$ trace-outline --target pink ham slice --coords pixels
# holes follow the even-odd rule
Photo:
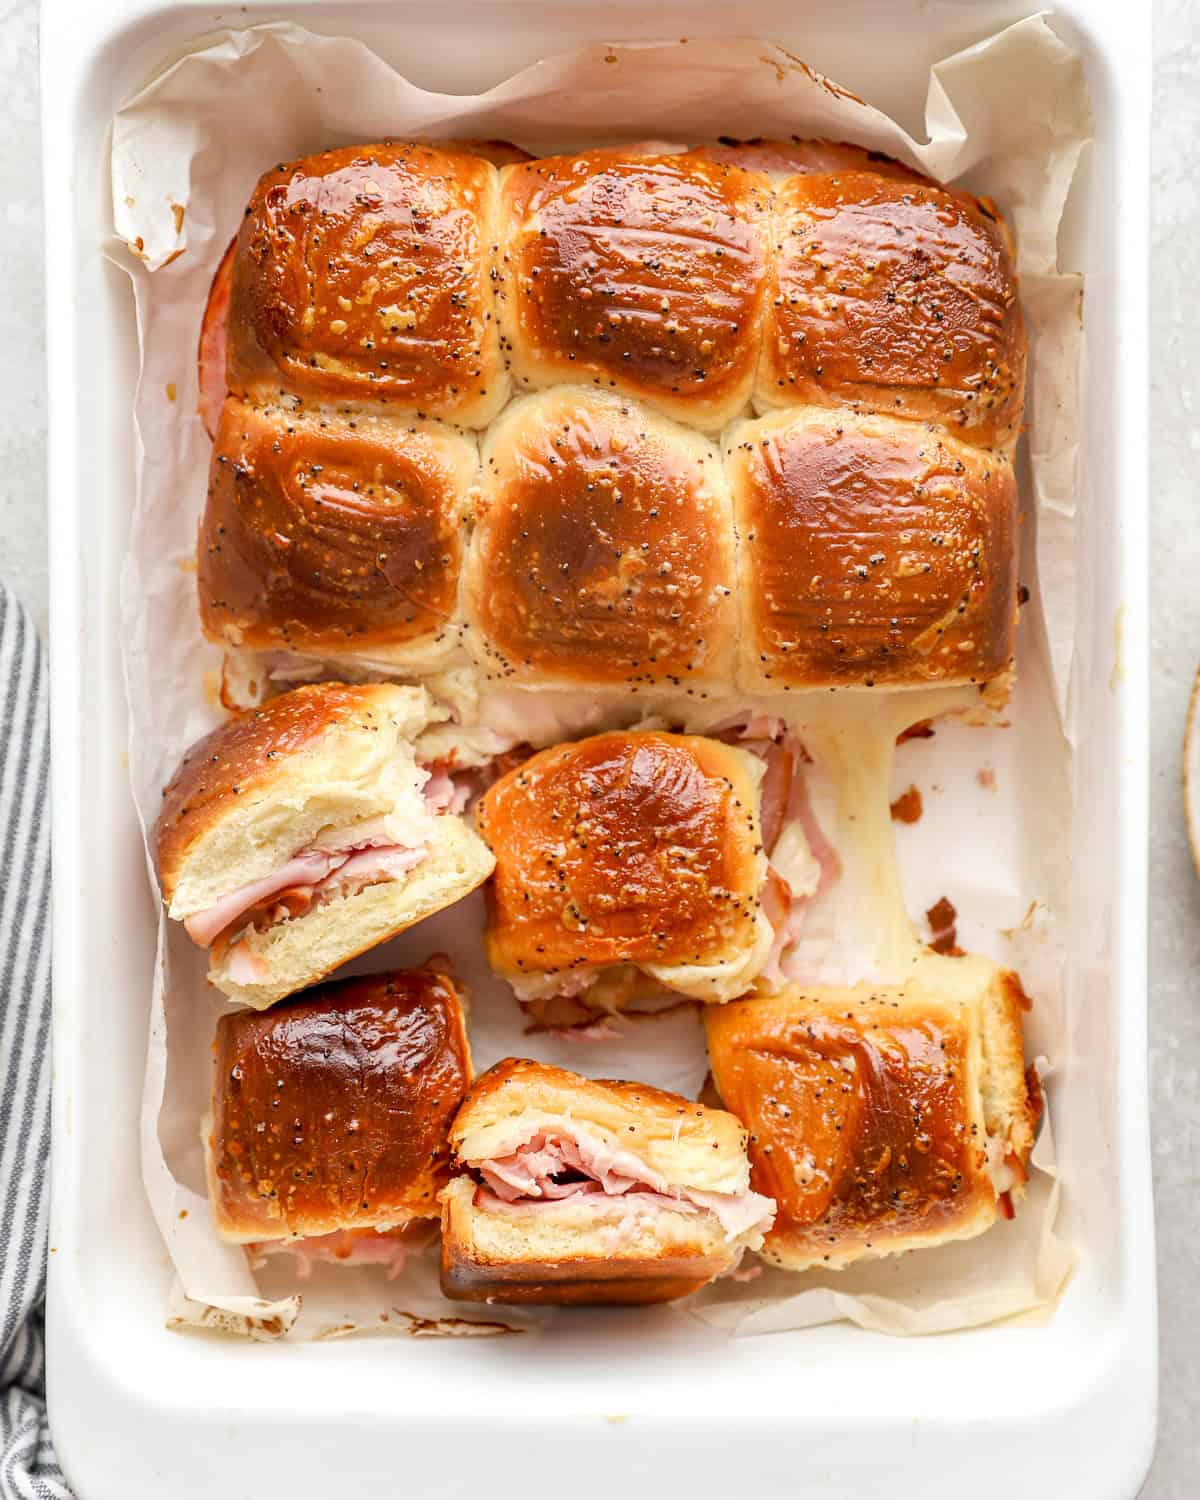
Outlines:
[[[469,778],[457,780],[441,767],[433,767],[429,773],[429,779],[422,789],[424,798],[431,811],[436,814],[441,813],[459,814],[464,811],[472,795],[472,786]]]
[[[722,721],[707,731],[710,736],[740,745],[763,759],[765,766],[760,795],[760,824],[765,852],[771,856],[786,823],[799,823],[819,871],[815,897],[828,888],[841,874],[840,859],[822,831],[811,806],[805,769],[809,759],[799,738],[789,733],[783,718],[744,711]],[[780,984],[786,975],[786,954],[799,938],[809,897],[792,891],[785,880],[772,869],[762,893],[762,908],[775,930],[775,938],[761,977],[769,984]]]
[[[199,410],[206,431],[211,439],[215,434],[221,408],[227,394],[226,349],[234,254],[236,246],[236,237],[230,243],[213,278],[203,318],[198,350]]]
[[[184,926],[197,945],[207,948],[241,916],[274,900],[284,909],[272,915],[278,921],[307,909],[315,899],[400,877],[426,857],[424,847],[407,848],[393,843],[384,814],[323,836],[317,846],[301,851],[275,871],[224,896],[210,908],[186,918]],[[421,792],[432,814],[459,812],[469,795],[469,787],[460,787],[445,771],[429,771]],[[261,982],[266,976],[261,973],[262,960],[246,952],[238,961],[245,979],[230,970],[235,982]]]
[[[329,1234],[288,1240],[256,1242],[246,1246],[254,1268],[259,1270],[268,1255],[289,1254],[296,1258],[296,1274],[299,1279],[309,1279],[316,1264],[329,1263],[345,1266],[380,1266],[386,1269],[388,1280],[392,1280],[402,1272],[410,1255],[432,1242],[434,1221],[423,1220],[399,1229],[379,1232],[372,1229],[335,1231]]]
[[[310,850],[299,854],[266,876],[246,884],[218,900],[213,906],[186,919],[184,925],[190,937],[201,947],[210,946],[216,937],[247,911],[293,886],[314,886],[338,865],[345,862],[346,856],[329,851]]]
[[[546,1205],[567,1199],[603,1195],[606,1199],[633,1197],[654,1199],[662,1210],[686,1212],[705,1210],[716,1215],[729,1241],[756,1230],[765,1233],[774,1221],[774,1201],[751,1191],[727,1194],[672,1185],[635,1153],[613,1144],[574,1121],[545,1128],[527,1127],[519,1130],[512,1140],[510,1150],[486,1160],[471,1162],[496,1200],[508,1205]]]
[[[395,879],[418,864],[426,856],[424,847],[379,846],[369,843],[362,849],[312,849],[303,851],[270,874],[229,893],[211,907],[184,920],[188,935],[200,946],[209,947],[219,935],[252,910],[273,901],[286,905],[285,899],[291,892],[304,894],[303,908],[323,896],[332,896],[353,888]]]

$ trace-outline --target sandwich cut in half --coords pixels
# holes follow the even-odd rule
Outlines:
[[[265,1012],[242,1010],[223,1016],[216,1027],[211,1113],[204,1131],[210,1197],[217,1231],[224,1240],[245,1245],[255,1263],[275,1251],[295,1254],[302,1277],[318,1262],[382,1265],[394,1276],[410,1251],[433,1240],[439,1192],[449,1176],[448,1129],[471,1082],[471,1060],[460,995],[450,974],[428,966],[325,984]]]
[[[229,998],[262,1008],[322,978],[343,963],[462,898],[488,878],[494,862],[486,847],[456,812],[464,795],[448,777],[417,765],[410,743],[428,721],[431,702],[423,689],[329,683],[299,688],[217,728],[189,750],[167,788],[156,831],[160,878],[169,913],[210,956],[209,980]]]
[[[735,1268],[744,1250],[758,1248],[774,1217],[774,1202],[750,1189],[745,1131],[733,1115],[639,1083],[591,1080],[552,1066],[510,1057],[479,1078],[451,1127],[451,1143],[460,1173],[442,1193],[442,1286],[448,1297],[502,1303],[641,1304],[672,1300]]]

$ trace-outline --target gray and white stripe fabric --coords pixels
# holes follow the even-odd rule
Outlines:
[[[71,1496],[51,1445],[45,1410],[43,1310],[48,1226],[50,962],[49,900],[50,856],[48,809],[48,709],[44,651],[25,609],[0,583],[0,1079],[0,1500],[59,1500]]]

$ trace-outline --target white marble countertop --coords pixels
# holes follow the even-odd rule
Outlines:
[[[1195,490],[1200,464],[1200,5],[1194,0],[1156,0],[1152,246],[1153,340],[1151,494],[1154,502],[1151,892],[1151,1048],[1161,1315],[1162,1371],[1159,1449],[1143,1494],[1149,1500],[1183,1500],[1200,1492],[1200,1278],[1196,1247],[1200,1224],[1200,884],[1193,872],[1183,827],[1179,772],[1182,726],[1193,673],[1200,658],[1200,592],[1189,562],[1200,554],[1187,518],[1200,505]],[[43,631],[47,622],[44,348],[35,0],[18,0],[0,7],[0,95],[6,102],[4,131],[0,133],[0,258],[6,281],[0,316],[0,572],[30,607]]]

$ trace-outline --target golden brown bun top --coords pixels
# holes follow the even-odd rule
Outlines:
[[[839,1258],[853,1242],[865,1249],[916,1232],[935,1240],[982,1209],[989,1215],[997,1197],[987,1170],[987,1132],[1003,1129],[1021,1178],[1032,1142],[1034,1117],[1025,1086],[1013,975],[999,974],[1000,989],[977,1006],[932,991],[871,989],[805,991],[792,986],[774,995],[705,1009],[712,1077],[723,1103],[749,1127],[753,1187],[776,1198],[779,1214],[771,1243],[804,1244],[814,1259]],[[1017,1118],[989,1120],[983,1099],[990,1096],[1018,1098]]]
[[[212,453],[208,493],[198,552],[198,587],[202,625],[207,637],[255,649],[286,648],[314,653],[352,651],[367,656],[418,641],[451,641],[454,629],[463,522],[477,466],[472,443],[440,424],[330,414],[319,417],[247,405],[232,397],[223,406]]]
[[[757,764],[747,753],[713,740],[652,732],[613,732],[540,752],[493,785],[478,805],[478,827],[498,860],[489,892],[488,956],[494,968],[509,975],[614,963],[709,963],[724,959],[752,942],[762,876]]]
[[[728,469],[741,545],[739,604],[743,622],[743,680],[764,690],[854,682],[918,684],[933,681],[985,681],[1005,670],[1012,658],[1017,607],[1016,549],[1017,493],[1012,466],[1004,455],[971,447],[920,424],[808,407],[799,413],[786,410],[736,428],[731,441]]]
[[[769,249],[769,182],[759,174],[685,155],[642,156],[611,150],[541,159],[503,171],[500,208],[505,300],[502,313],[516,377],[531,385],[572,378],[640,396],[674,417],[713,431],[745,404],[756,363]]]
[[[724,1179],[731,1174],[725,1163],[715,1164],[712,1159],[740,1154],[745,1149],[745,1129],[728,1111],[709,1107],[679,1095],[638,1082],[590,1078],[547,1064],[510,1056],[480,1075],[449,1130],[451,1146],[456,1153],[470,1152],[471,1136],[533,1113],[554,1117],[568,1116],[586,1126],[598,1126],[614,1134],[619,1142],[679,1185],[725,1191],[742,1190],[744,1182],[732,1185]]]
[[[759,400],[773,404],[816,401],[859,402],[869,408],[941,423],[966,440],[988,446],[1012,446],[1019,435],[1023,399],[1026,344],[1008,233],[994,205],[964,193],[866,172],[834,175],[796,175],[778,188],[771,308],[758,387]]]
[[[526,162],[533,159],[532,154],[511,142],[499,139],[467,138],[456,138],[443,142],[431,143],[437,150],[479,157],[497,167]]]
[[[233,272],[227,375],[232,393],[266,401],[281,389],[308,400],[385,402],[433,416],[471,423],[489,418],[502,391],[489,267],[496,169],[476,155],[419,145],[384,143],[329,151],[275,168],[264,175],[252,196],[239,235]]]
[[[723,137],[718,144],[694,147],[689,154],[767,174],[774,178],[803,174],[837,174],[855,171],[872,173],[885,177],[908,181],[930,182],[928,177],[887,154],[849,143],[820,138],[773,139],[760,137],[743,140]]]
[[[733,530],[719,454],[710,443],[628,400],[577,387],[560,387],[514,404],[491,432],[484,449],[482,515],[472,545],[466,583],[467,606],[485,668],[498,677],[578,685],[686,685],[730,677],[733,634]]]
[[[460,998],[449,975],[424,967],[321,985],[264,1013],[243,1010],[220,1018],[216,1033],[211,1145],[211,1175],[218,1226],[232,1237],[250,1240],[324,1234],[339,1229],[402,1222],[410,1215],[436,1215],[436,1193],[449,1174],[448,1128],[471,1082],[471,1064]]]
[[[261,708],[220,725],[189,748],[165,790],[156,829],[160,876],[165,895],[169,901],[182,865],[196,840],[241,800],[287,777],[289,758],[315,750],[327,736],[340,730],[376,735],[392,717],[394,704],[408,700],[411,691],[385,684],[345,685],[336,682],[299,687],[274,699]]]

